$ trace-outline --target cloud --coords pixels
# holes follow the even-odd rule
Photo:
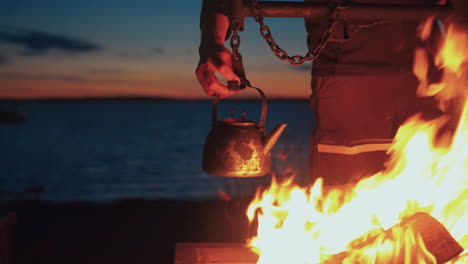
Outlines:
[[[288,64],[288,67],[293,70],[300,71],[310,72],[312,68],[312,64],[309,62],[305,62],[305,63],[301,65],[296,65],[298,66],[294,65]]]
[[[188,50],[187,48],[184,52],[185,55],[194,55],[195,54],[195,50],[190,48]]]
[[[23,46],[26,50],[21,54],[26,55],[33,55],[44,54],[52,50],[58,50],[70,53],[79,53],[97,51],[102,49],[102,47],[98,45],[85,40],[82,40],[67,36],[48,33],[46,32],[28,29],[5,29],[0,31],[0,42],[8,43]]]
[[[104,84],[125,85],[140,85],[151,86],[160,85],[161,83],[157,81],[118,79],[100,79],[88,78],[80,75],[68,74],[46,74],[24,73],[0,73],[0,80],[19,80],[50,81],[62,81],[76,83]]]
[[[115,75],[124,73],[125,71],[121,69],[91,69],[86,72],[90,74],[101,75]]]
[[[161,55],[167,52],[166,51],[164,48],[160,47],[156,47],[148,50],[140,50],[122,51],[117,54],[117,55],[122,58],[141,59],[156,55]]]
[[[85,82],[88,80],[77,75],[73,75],[51,74],[37,74],[31,73],[33,74],[25,73],[0,73],[0,79],[9,80],[53,80],[64,81],[81,82]]]
[[[154,53],[159,55],[164,53],[166,51],[164,49],[160,47],[157,47],[153,49]]]
[[[119,53],[118,56],[122,58],[130,58],[141,59],[147,57],[147,55],[143,53],[135,51],[123,51]]]
[[[7,57],[0,55],[0,65],[7,64],[9,60],[8,59]]]

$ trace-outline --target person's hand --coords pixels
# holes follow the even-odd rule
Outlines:
[[[217,79],[215,72],[217,71],[229,81],[237,81],[240,85],[240,79],[233,71],[231,59],[232,54],[226,47],[219,45],[214,48],[200,49],[200,61],[195,72],[200,83],[207,94],[212,96],[216,94],[223,98],[227,97],[238,92],[230,90]]]

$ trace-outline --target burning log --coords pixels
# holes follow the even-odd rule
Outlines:
[[[455,240],[443,225],[430,215],[425,213],[417,213],[406,218],[400,223],[385,231],[377,235],[369,237],[363,240],[359,239],[351,243],[347,251],[331,256],[324,264],[336,264],[341,263],[354,252],[357,251],[362,252],[362,249],[373,245],[381,236],[392,236],[393,231],[396,229],[411,229],[415,235],[419,235],[424,243],[425,247],[434,257],[437,263],[443,263],[453,259],[464,251],[460,244]],[[402,249],[408,245],[401,244],[401,251]]]

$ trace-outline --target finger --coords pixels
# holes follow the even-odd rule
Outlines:
[[[237,81],[239,84],[240,85],[241,83],[240,78],[234,73],[233,68],[225,64],[224,65],[220,65],[222,66],[218,68],[218,71],[229,81]]]
[[[209,58],[213,64],[216,68],[220,67],[222,65],[231,63],[231,58],[232,54],[226,49],[222,51],[216,53],[216,56],[213,56]]]
[[[222,98],[228,97],[229,96],[235,93],[236,92],[231,91],[225,86],[219,82],[215,75],[215,70],[209,65],[202,65],[197,69],[196,73],[197,77],[205,91],[208,95],[212,95],[217,94]]]
[[[217,79],[215,74],[216,68],[214,64],[211,60],[209,60],[203,64],[199,64],[195,72],[198,79],[203,88],[208,95],[212,95],[217,94],[222,98],[227,97],[238,92],[239,91],[231,91]],[[229,80],[235,80],[240,83],[239,78],[234,74],[230,68],[226,65],[224,68],[223,72],[228,76]]]
[[[214,90],[220,97],[221,98],[225,98],[230,96],[238,92],[239,91],[232,91],[222,84],[216,79],[214,81],[209,84],[211,90]]]
[[[215,80],[215,70],[207,64],[200,64],[197,68],[195,72],[196,76],[205,91],[208,95],[213,96],[216,92],[210,88],[210,83],[214,82],[212,81],[213,77]]]

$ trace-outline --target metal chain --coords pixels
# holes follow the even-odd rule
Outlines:
[[[241,42],[240,37],[238,34],[239,29],[240,25],[238,20],[236,19],[233,21],[232,22],[233,32],[230,41],[230,45],[232,50],[233,58],[234,60],[238,60],[239,56],[239,52],[240,42]]]
[[[311,53],[310,49],[305,56],[295,55],[291,56],[276,43],[268,26],[264,22],[264,17],[260,13],[258,6],[258,0],[251,0],[251,7],[255,15],[254,19],[260,26],[260,34],[265,40],[276,57],[282,60],[288,61],[291,65],[302,65],[306,61],[312,61],[316,60],[327,44],[332,34],[332,32],[339,19],[340,13],[339,11],[348,7],[348,5],[332,4],[332,10],[329,21],[328,25],[323,32],[322,37],[319,43]],[[238,50],[240,44],[240,40],[235,27],[233,35],[231,39],[231,47],[233,48],[234,56]],[[233,39],[235,40],[233,43]]]

